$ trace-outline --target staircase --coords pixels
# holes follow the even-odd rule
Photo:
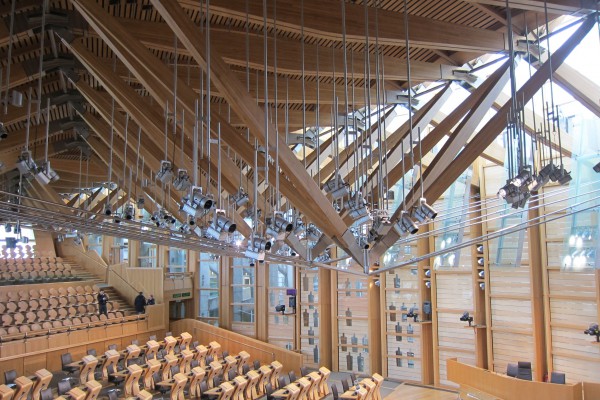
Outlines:
[[[124,312],[125,316],[135,314],[135,309],[133,306],[133,299],[126,299],[119,295],[119,294],[112,286],[108,285],[105,281],[98,278],[87,270],[86,268],[78,264],[77,260],[73,257],[63,257],[64,261],[70,264],[74,275],[81,276],[83,281],[86,281],[104,290],[109,297],[109,301],[116,301],[119,306],[119,310]]]

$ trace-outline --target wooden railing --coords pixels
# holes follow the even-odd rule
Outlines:
[[[225,329],[219,328],[203,322],[191,319],[185,319],[177,321],[171,323],[170,329],[175,334],[179,334],[183,332],[188,332],[192,334],[193,338],[201,343],[208,343],[213,340],[219,342],[223,349],[233,354],[244,350],[251,354],[251,360],[260,360],[261,364],[267,364],[276,360],[282,363],[284,372],[293,370],[297,373],[300,373],[300,368],[303,364],[301,354],[284,349],[280,347],[233,332]]]
[[[447,372],[449,380],[461,385],[461,391],[474,398],[511,400],[526,399],[565,400],[583,400],[583,383],[567,384],[557,384],[523,380],[458,362],[456,358],[447,359]]]

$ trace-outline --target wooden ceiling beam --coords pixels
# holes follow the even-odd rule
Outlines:
[[[410,125],[408,120],[403,124],[385,140],[385,145],[380,145],[378,149],[384,149],[388,152],[381,158],[385,165],[381,172],[386,173],[383,169],[387,170],[400,165],[403,158],[412,151],[418,153],[418,131],[422,132],[422,137],[426,136],[424,133],[426,128],[432,121],[435,116],[449,99],[452,94],[452,90],[449,83],[442,89],[431,100],[417,111],[413,116],[412,139],[410,134],[411,130]],[[375,201],[379,201],[380,184],[385,183],[385,178],[380,173],[378,156],[380,152],[377,152],[377,157],[373,156],[377,162],[371,167],[376,169],[369,176],[363,190],[363,194],[366,198],[369,193]],[[396,183],[387,181],[390,186]],[[387,186],[384,190],[390,190]],[[353,176],[351,172],[349,176]]]
[[[495,84],[485,91],[476,104],[461,121],[447,141],[446,141],[429,166],[424,172],[406,196],[406,205],[417,204],[421,186],[428,188],[434,185],[438,176],[454,162],[465,145],[485,116],[500,93],[508,82],[510,77],[508,64],[504,64],[495,72],[494,77]],[[400,215],[398,211],[392,216],[397,218]],[[433,204],[432,198],[429,203]]]
[[[596,12],[598,5],[598,0],[550,0],[546,1],[540,0],[509,0],[509,8],[532,11],[540,13],[544,13],[545,8],[545,4],[547,4],[548,13],[558,15],[566,14],[587,13]],[[470,3],[483,4],[502,7],[506,7],[506,0],[462,0]]]
[[[305,214],[316,213],[321,217],[314,220],[326,235],[335,240],[362,265],[363,261],[362,252],[357,245],[353,235],[343,221],[337,214],[331,204],[306,172],[296,157],[285,145],[281,138],[276,136],[277,129],[267,121],[262,109],[252,100],[245,88],[234,76],[228,66],[221,58],[217,51],[208,52],[204,47],[202,38],[197,36],[198,30],[179,5],[158,0],[151,0],[152,3],[199,65],[206,68],[210,56],[210,71],[216,86],[222,93],[233,109],[250,127],[250,131],[258,140],[261,144],[268,148],[273,144],[266,133],[270,131],[280,143],[279,148],[279,165],[297,190],[307,197],[308,204],[293,204]],[[321,221],[328,221],[324,225]]]
[[[466,50],[484,53],[506,49],[504,35],[484,29],[466,27],[420,16],[409,15],[408,20],[411,46],[455,51]],[[280,32],[301,33],[301,5],[304,5],[304,33],[309,36],[322,39],[342,41],[342,13],[338,3],[334,4],[317,0],[306,0],[302,3],[292,0],[280,0],[277,4],[277,27]],[[380,45],[397,45],[405,41],[404,34],[405,30],[402,13],[379,9],[377,14],[378,20],[376,25],[374,9],[369,8],[368,21],[369,34],[373,39],[377,34]],[[243,0],[213,0],[210,4],[210,14],[237,19],[242,22],[246,20],[246,9],[250,23],[263,27],[263,8],[261,2],[251,2],[247,3]],[[346,38],[348,42],[365,43],[365,23],[364,6],[347,2],[346,7]],[[190,10],[200,11],[200,3],[193,0],[179,0],[180,5]],[[266,8],[269,18],[274,14],[273,5],[269,2]],[[267,25],[272,26],[272,20],[268,18]]]
[[[479,132],[461,151],[459,156],[433,180],[429,187],[424,187],[424,195],[430,204],[434,203],[445,191],[481,154],[505,128],[512,102],[507,102],[485,125]],[[570,53],[595,25],[595,19],[587,18],[565,43],[551,55],[551,62],[544,63],[536,72],[516,93],[516,98],[525,103],[529,102],[550,77],[551,67],[554,72],[565,60]],[[377,260],[396,240],[398,235],[391,229],[373,248],[369,256],[373,260]],[[407,204],[407,210],[414,204]]]
[[[249,67],[254,70],[264,71],[264,42],[262,36],[252,34],[248,36],[249,46],[249,51],[247,55],[246,38],[245,33],[215,28],[215,33],[211,40],[211,46],[218,49],[225,62],[231,65],[245,69],[248,61]],[[322,77],[342,76],[344,72],[344,54],[343,50],[323,46],[305,45],[304,76],[314,77],[318,74]],[[172,53],[174,49],[170,28],[165,23],[137,21],[126,19],[117,20],[126,25],[129,32],[149,48]],[[301,68],[298,62],[298,56],[301,52],[301,43],[285,38],[277,38],[277,68],[278,74],[301,75]],[[453,65],[411,60],[411,81],[416,82],[445,79],[457,79],[451,72],[457,68]],[[407,80],[407,69],[405,58],[383,56],[382,61],[385,68],[385,80]],[[348,52],[348,74],[351,75],[353,64],[355,72],[355,78],[361,78],[364,74],[365,57],[363,52]],[[269,49],[267,56],[267,70],[273,74],[275,54]],[[376,57],[370,57],[371,71],[376,71]],[[267,38],[267,49],[275,48],[273,38]],[[184,48],[178,48],[178,54],[190,56],[190,52]],[[404,45],[404,42],[395,42],[395,46]]]

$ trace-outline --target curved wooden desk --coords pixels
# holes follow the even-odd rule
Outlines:
[[[532,399],[557,400],[582,400],[582,383],[572,384],[556,384],[522,380],[486,370],[458,362],[456,358],[447,359],[447,371],[448,379],[463,386],[470,387],[484,394],[488,394],[492,398],[497,398],[505,400]]]

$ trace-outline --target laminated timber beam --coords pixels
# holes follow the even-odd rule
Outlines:
[[[215,33],[211,40],[211,46],[218,48],[223,59],[227,64],[245,69],[248,61],[249,67],[253,70],[274,72],[275,55],[270,51],[267,56],[267,67],[264,63],[264,42],[261,36],[252,33],[248,38],[250,50],[246,61],[246,37],[245,33],[214,28]],[[305,49],[304,76],[314,77],[318,74],[322,77],[342,76],[344,71],[343,50],[333,50],[328,47],[307,45]],[[168,52],[173,52],[172,30],[164,23],[139,21],[119,18],[118,21],[127,26],[128,31],[150,49]],[[301,70],[297,58],[301,51],[301,43],[285,38],[277,38],[277,70],[279,74],[292,75],[301,75]],[[453,75],[454,65],[411,60],[411,78],[414,82],[458,79]],[[407,80],[407,68],[404,59],[383,55],[382,62],[385,66],[385,80]],[[362,74],[365,63],[364,52],[355,52],[352,56],[357,76]],[[370,57],[371,70],[376,70],[375,57]],[[267,38],[267,45],[269,49],[273,48],[273,38]],[[184,48],[177,51],[181,54],[191,55],[189,51]]]
[[[151,143],[161,143],[164,139],[164,133],[160,127],[164,119],[156,105],[145,104],[137,93],[123,81],[111,74],[110,68],[103,64],[97,63],[94,55],[79,41],[75,41],[70,45],[73,52],[88,69],[102,84],[119,105],[124,108],[138,125],[144,127],[144,131],[149,137]],[[237,191],[239,174],[233,161],[227,157],[225,152],[221,149],[224,157],[223,164],[220,172],[224,179],[226,188],[229,193]],[[179,168],[183,168],[192,173],[196,167],[191,164],[193,157],[193,146],[186,134],[187,143],[184,142],[184,151],[186,156]],[[101,101],[98,96],[93,93],[93,89],[83,82],[77,82],[78,88],[85,93],[86,98],[97,105]],[[183,161],[178,157],[181,150],[180,144],[178,144],[179,138],[174,139],[168,134],[170,147],[175,148],[175,157],[172,164],[179,164]],[[217,165],[213,164],[213,168],[217,173]],[[107,111],[106,107],[103,107],[105,117]],[[162,155],[156,154],[157,157],[164,157],[164,152]],[[202,166],[208,171],[207,165]]]
[[[227,64],[220,57],[217,51],[213,51],[209,54],[202,44],[203,40],[198,40],[198,29],[179,5],[157,0],[151,0],[154,6],[194,58],[199,65],[206,68],[208,55],[210,58],[210,70],[216,86],[220,90],[235,112],[248,124],[250,131],[258,140],[262,144],[269,148],[273,142],[267,143],[267,133],[262,130],[269,130],[280,143],[279,148],[279,157],[280,167],[296,189],[304,195],[308,203],[293,203],[296,207],[306,215],[312,214],[318,216],[312,220],[319,223],[319,227],[325,234],[338,242],[359,264],[363,265],[362,252],[357,245],[353,235],[344,222],[337,214],[320,189],[303,168],[298,160],[277,134],[277,129],[267,120],[262,110],[252,99],[246,91],[243,85],[233,75]]]
[[[504,35],[484,29],[470,28],[423,17],[408,15],[411,46],[452,51],[471,51],[484,53],[504,50],[506,42]],[[341,10],[337,2],[333,3],[316,0],[304,0],[304,34],[319,39],[342,41],[342,19]],[[378,34],[379,44],[396,46],[405,41],[403,17],[401,13],[383,10],[378,10],[378,29],[376,33],[375,13],[371,8],[368,18],[369,36],[374,37]],[[302,28],[300,24],[301,3],[293,0],[280,0],[277,4],[277,25],[279,31],[300,34]],[[365,29],[364,6],[348,3],[346,7],[347,42],[364,43]],[[246,20],[246,2],[242,0],[213,0],[210,4],[211,14],[242,21]],[[263,26],[263,11],[261,2],[248,2],[249,22],[254,25]],[[179,0],[179,4],[183,7],[196,12],[200,11],[200,4],[193,0]],[[267,7],[268,15],[273,15],[273,6],[269,1]]]
[[[430,152],[445,136],[450,134],[454,128],[468,112],[478,104],[486,92],[491,89],[499,78],[499,74],[493,74],[476,89],[431,131],[422,139],[421,146],[421,152],[424,156]],[[405,172],[411,169],[416,165],[421,163],[421,157],[419,153],[415,153],[414,157],[405,157],[404,163],[400,163],[393,167],[388,169],[388,173],[387,178],[390,184],[394,184],[400,180]],[[394,243],[387,243],[391,246]]]
[[[357,146],[364,146],[366,142],[369,142],[369,138],[374,137],[383,124],[386,119],[392,118],[396,115],[395,108],[393,108],[384,113],[380,113],[380,117],[366,131],[362,132],[356,140]],[[355,154],[355,147],[351,144],[338,153],[339,160],[343,160],[339,165],[339,171],[343,178],[349,173],[348,169],[348,165],[354,165],[355,159],[358,155]],[[330,162],[322,167],[320,173],[321,184],[327,181],[331,175],[335,172],[335,162]],[[318,174],[315,179],[319,178]]]
[[[170,70],[153,55],[124,28],[113,19],[107,18],[107,14],[98,5],[91,2],[84,2],[74,1],[73,3],[87,20],[92,24],[103,39],[147,89],[158,103],[165,106],[167,100],[174,97],[171,85],[163,77],[172,75]],[[216,112],[211,111],[211,118],[215,121],[211,126],[214,135],[216,128],[220,124],[224,142],[228,145],[249,164],[253,165],[254,151],[253,146],[245,140],[245,135],[228,124],[227,120]],[[186,109],[186,126],[190,127],[194,125],[195,110],[194,105],[197,95],[183,82],[179,82],[177,89],[179,104]],[[283,177],[281,183],[282,193],[295,204],[311,204],[310,198],[302,195],[294,186]],[[275,173],[270,173],[270,182],[275,182]],[[313,213],[312,220],[324,220]],[[92,63],[88,67],[93,70],[99,63]],[[305,208],[305,214],[310,217],[310,209]],[[77,40],[70,45],[77,46]],[[104,26],[107,22],[110,26]]]
[[[378,159],[381,151],[387,149],[387,154],[382,154],[382,160],[386,163],[387,167],[398,165],[407,151],[413,148],[417,149],[415,142],[418,138],[418,131],[423,132],[453,93],[448,83],[431,100],[415,113],[413,117],[412,139],[410,135],[410,128],[408,120],[403,124],[385,140],[385,144],[381,144],[373,153],[373,157],[377,160],[377,165],[373,165],[374,170],[369,176],[363,190],[363,194],[366,198],[368,190],[373,197],[378,192],[379,183],[383,182],[384,177],[379,175],[380,169],[376,167],[379,165]],[[351,177],[355,171],[350,172]],[[362,163],[367,162],[364,159]]]
[[[454,162],[461,150],[467,143],[491,107],[494,102],[509,80],[509,66],[507,62],[495,72],[495,84],[486,90],[475,107],[473,107],[454,130],[452,136],[448,139],[435,157],[433,161],[421,176],[414,186],[406,196],[405,203],[407,206],[412,205],[417,203],[422,184],[424,189],[433,186],[437,177]],[[393,217],[398,218],[400,209],[394,213]]]
[[[432,205],[460,175],[465,169],[469,167],[505,128],[507,123],[511,102],[509,101],[490,119],[473,139],[463,148],[458,156],[433,180],[429,186],[424,186],[424,195]],[[596,22],[594,18],[586,18],[581,25],[562,46],[551,55],[551,62],[544,63],[536,72],[516,93],[516,98],[525,103],[529,102],[550,77],[550,73],[556,70],[592,28]],[[369,256],[371,260],[377,260],[398,238],[394,230],[390,230],[373,248]],[[408,202],[406,209],[410,209],[413,204]],[[394,214],[397,218],[400,211],[400,207]]]
[[[545,2],[547,5],[548,13],[553,14],[567,14],[588,13],[596,11],[598,6],[598,0],[551,0],[547,1],[539,0],[509,0],[509,6],[514,9],[533,11],[540,13],[544,13],[545,7]],[[477,4],[483,4],[502,7],[506,7],[506,0],[462,0],[464,1]]]

